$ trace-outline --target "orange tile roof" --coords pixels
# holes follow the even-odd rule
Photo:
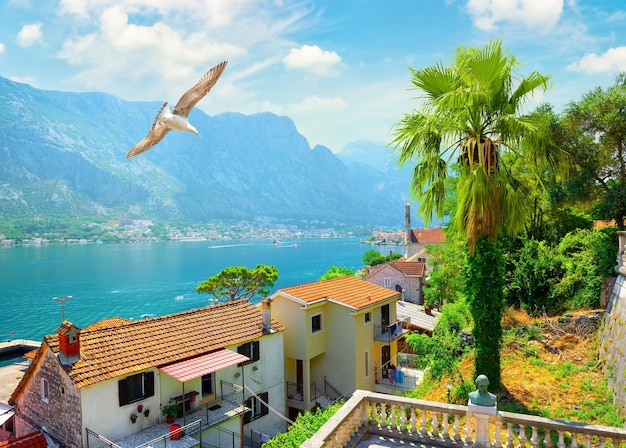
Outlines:
[[[352,276],[346,276],[332,279],[280,289],[275,295],[288,295],[304,302],[311,303],[320,300],[329,300],[334,301],[355,309],[365,308],[379,302],[385,301],[395,297],[399,297],[399,293],[391,290],[368,282]]]
[[[408,276],[423,276],[425,271],[425,262],[419,262],[405,261],[395,260],[397,261],[392,261],[387,264],[399,271]]]
[[[68,374],[78,388],[106,380],[208,353],[222,348],[256,339],[263,335],[261,310],[247,301],[240,300],[143,320],[123,323],[110,320],[103,326],[95,324],[89,326],[82,331],[80,338],[80,347],[81,359],[74,364]],[[44,341],[56,354],[59,349],[58,334],[45,336]],[[272,328],[282,332],[285,326],[273,320]]]
[[[5,448],[47,448],[48,444],[46,440],[44,435],[40,429],[35,432],[0,443],[0,447]]]
[[[442,227],[435,227],[437,228],[423,229],[411,229],[411,242],[416,243],[444,243],[446,238]]]

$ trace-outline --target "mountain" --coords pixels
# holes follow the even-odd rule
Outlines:
[[[136,158],[125,160],[126,152],[147,133],[161,104],[154,102],[129,102],[104,93],[73,93],[41,90],[0,77],[0,216],[15,214],[34,216],[50,213],[59,213],[71,216],[99,216],[103,218],[148,218],[158,220],[201,222],[212,220],[229,221],[262,217],[280,220],[325,221],[328,225],[353,224],[404,227],[404,207],[408,194],[409,179],[394,169],[380,168],[360,162],[358,153],[352,158],[339,158],[324,146],[311,147],[288,117],[265,113],[246,115],[230,112],[210,117],[197,108],[188,117],[199,131],[201,138],[189,133],[171,132],[156,147]]]

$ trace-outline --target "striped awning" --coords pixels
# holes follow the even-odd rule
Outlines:
[[[167,365],[159,368],[160,371],[172,377],[181,382],[200,377],[227,367],[244,362],[249,361],[249,357],[227,349],[223,349],[218,351],[186,360]]]

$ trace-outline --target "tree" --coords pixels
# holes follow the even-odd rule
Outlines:
[[[239,300],[248,300],[254,297],[256,294],[265,295],[269,293],[267,287],[272,287],[278,278],[278,269],[273,266],[258,264],[255,269],[250,270],[242,266],[233,266],[225,269],[196,286],[196,291],[200,293],[207,293],[213,295],[214,299],[224,302]]]
[[[410,192],[421,203],[419,211],[427,224],[436,215],[442,218],[446,199],[445,185],[450,166],[456,161],[461,166],[457,187],[457,208],[450,227],[465,237],[469,252],[466,284],[470,309],[474,322],[475,355],[474,372],[486,374],[496,388],[500,386],[500,344],[502,336],[503,286],[504,267],[501,254],[494,246],[502,229],[513,234],[525,225],[526,193],[507,168],[503,155],[508,152],[526,157],[529,169],[543,170],[547,163],[556,170],[566,155],[548,139],[548,124],[538,116],[521,115],[520,110],[528,96],[537,90],[546,90],[549,77],[535,72],[524,78],[513,88],[517,60],[511,55],[505,55],[500,41],[492,41],[483,48],[460,47],[452,64],[447,68],[441,63],[422,69],[411,69],[413,86],[423,94],[420,109],[407,115],[395,125],[395,137],[393,142],[400,166],[415,162]]]
[[[343,266],[338,266],[332,265],[321,277],[320,275],[319,281],[331,279],[350,275],[354,275],[355,272],[354,269]]]
[[[370,249],[364,253],[363,257],[363,261],[366,266],[372,266],[385,263],[387,260],[387,258],[374,249]]]
[[[576,188],[580,196],[596,200],[596,212],[603,219],[615,219],[619,230],[625,230],[626,206],[626,72],[618,76],[614,85],[604,90],[599,87],[589,92],[578,102],[571,103],[566,110],[564,118],[569,128],[569,136],[575,137],[571,149],[578,171],[571,184],[570,189]]]

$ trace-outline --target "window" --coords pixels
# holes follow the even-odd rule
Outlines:
[[[202,396],[212,395],[214,392],[214,373],[208,373],[210,374],[203,375],[201,378],[201,382]]]
[[[366,312],[364,316],[364,321],[366,324],[371,322],[371,312]]]
[[[253,396],[247,399],[245,406],[250,409],[244,415],[244,424],[250,422],[263,416],[268,414],[268,407],[263,403],[268,403],[268,391],[263,393],[257,394],[259,398],[257,396]]]
[[[321,313],[319,314],[313,315],[311,318],[311,331],[312,333],[316,333],[322,330],[322,317]]]
[[[250,361],[238,364],[239,366],[251,363],[260,359],[260,345],[259,341],[253,341],[242,345],[237,348],[238,353],[250,358]]]
[[[368,378],[369,376],[369,351],[367,350],[365,350],[364,355],[364,366],[365,378]]]
[[[44,378],[43,380],[42,378],[42,401],[46,402],[46,404],[49,400],[49,384],[48,380]]]
[[[387,288],[391,287],[391,278],[389,277],[385,277],[383,280],[383,286]]]
[[[119,398],[119,405],[121,406],[141,400],[154,395],[154,372],[146,372],[130,376],[118,382]]]

